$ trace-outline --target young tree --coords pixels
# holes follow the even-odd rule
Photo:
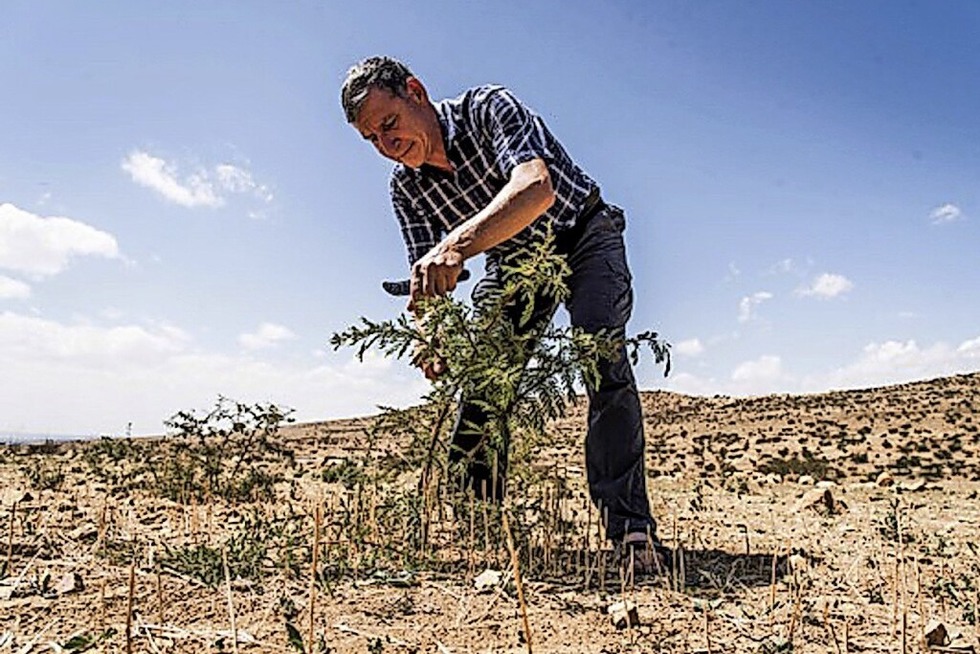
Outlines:
[[[643,348],[648,346],[658,364],[665,363],[665,377],[670,371],[670,345],[650,330],[624,340],[604,331],[591,334],[577,328],[556,326],[550,322],[525,330],[539,302],[555,306],[569,296],[566,280],[571,270],[564,258],[554,253],[552,234],[548,231],[503,264],[503,284],[479,309],[450,296],[422,300],[417,320],[404,314],[393,320],[375,322],[362,317],[360,324],[334,334],[330,340],[333,348],[354,347],[360,360],[372,348],[391,358],[419,357],[442,360],[446,372],[434,381],[424,400],[430,410],[420,413],[428,418],[424,429],[430,436],[420,488],[427,482],[437,444],[444,431],[447,417],[460,397],[478,398],[487,419],[485,424],[464,426],[483,431],[484,441],[492,452],[506,452],[513,434],[523,432],[531,436],[543,434],[548,421],[564,416],[569,403],[574,403],[582,385],[597,385],[599,360],[615,356],[624,344],[635,365]],[[521,309],[516,330],[512,314],[516,306]]]

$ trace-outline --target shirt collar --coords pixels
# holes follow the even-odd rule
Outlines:
[[[435,104],[436,114],[442,130],[444,141],[444,145],[448,147],[455,138],[456,134],[456,127],[455,122],[452,118],[452,108],[448,100],[441,100]]]

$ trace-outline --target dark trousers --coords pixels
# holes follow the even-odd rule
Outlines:
[[[589,412],[585,449],[587,477],[591,498],[603,516],[607,535],[612,540],[621,539],[626,532],[655,532],[646,489],[644,466],[645,443],[640,402],[632,369],[624,347],[615,360],[602,360],[599,365],[600,381],[597,389],[588,384]],[[556,250],[567,257],[572,271],[567,281],[571,296],[565,302],[572,324],[591,333],[607,328],[614,336],[622,337],[633,306],[632,278],[627,264],[622,233],[625,227],[624,213],[616,206],[603,205],[583,224],[567,233],[557,235]],[[467,465],[466,483],[480,498],[500,500],[504,494],[507,463],[506,447],[489,455],[483,444],[483,433],[466,426],[485,424],[487,417],[477,402],[464,398],[456,421],[449,461],[465,460]],[[487,274],[473,290],[473,303],[478,307],[502,284],[499,266],[488,260]],[[534,317],[522,329],[542,329],[551,319],[557,307],[553,298],[541,298],[535,305]],[[512,316],[516,329],[521,310],[516,306]]]

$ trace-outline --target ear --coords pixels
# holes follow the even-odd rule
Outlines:
[[[423,104],[427,102],[427,93],[425,87],[419,79],[413,76],[409,76],[406,81],[406,92],[408,97],[412,100],[420,104]]]

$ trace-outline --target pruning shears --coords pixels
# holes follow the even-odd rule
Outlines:
[[[398,297],[410,295],[411,283],[409,279],[404,279],[395,281],[389,280],[383,281],[381,285],[384,291],[391,295]],[[468,280],[471,276],[469,270],[463,269],[458,276],[457,281],[462,282]]]

